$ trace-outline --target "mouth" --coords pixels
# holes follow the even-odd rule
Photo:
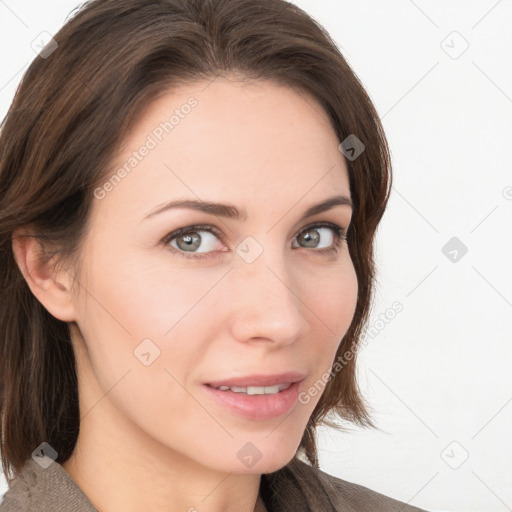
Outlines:
[[[288,389],[293,383],[284,383],[273,386],[268,386],[264,387],[258,386],[250,386],[246,387],[232,386],[223,385],[216,387],[210,386],[220,391],[230,391],[236,393],[244,393],[248,395],[272,395]]]
[[[255,375],[244,377],[240,377],[207,383],[203,385],[209,398],[213,400],[216,405],[221,407],[225,411],[254,420],[264,420],[278,417],[287,413],[296,405],[301,385],[306,376],[304,373],[294,372],[289,372],[278,375]]]
[[[216,388],[224,387],[225,388],[267,388],[278,386],[283,386],[304,380],[307,374],[297,371],[283,372],[285,373],[264,375],[262,374],[256,374],[239,377],[225,378],[221,380],[207,382],[207,385]]]

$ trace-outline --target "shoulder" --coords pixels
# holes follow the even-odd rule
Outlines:
[[[42,466],[31,458],[28,458],[21,472],[10,482],[9,487],[0,503],[0,512],[41,512],[49,510],[58,511],[72,510],[76,512],[97,512],[86,496],[70,476],[60,464],[54,461],[47,467]]]
[[[294,457],[286,467],[273,474],[271,486],[282,495],[288,495],[291,500],[297,502],[296,508],[288,508],[277,502],[276,510],[298,510],[306,512],[311,510],[357,512],[426,512],[426,511],[377,492],[364,486],[337,478]],[[300,506],[299,501],[303,502]],[[274,498],[278,497],[277,493]]]

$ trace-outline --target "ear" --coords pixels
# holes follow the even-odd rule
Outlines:
[[[63,270],[57,275],[53,275],[51,265],[55,256],[47,262],[43,262],[41,256],[43,252],[39,240],[25,229],[19,229],[12,236],[12,246],[15,259],[29,287],[34,295],[50,314],[61,321],[71,322],[76,320],[76,314],[71,287],[71,276]]]

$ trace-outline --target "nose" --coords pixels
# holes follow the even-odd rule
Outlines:
[[[282,346],[291,344],[307,335],[311,327],[307,319],[308,308],[304,302],[304,296],[305,288],[298,278],[294,279],[291,270],[284,260],[284,255],[271,257],[269,251],[265,251],[257,260],[251,263],[247,263],[241,260],[236,263],[235,267],[230,273],[230,317],[229,322],[231,333],[234,339],[242,342],[259,341],[266,341],[276,346]]]

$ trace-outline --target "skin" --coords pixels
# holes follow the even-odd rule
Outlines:
[[[13,241],[16,258],[34,294],[53,316],[70,323],[77,363],[82,428],[73,456],[62,465],[101,512],[134,511],[247,512],[259,509],[257,498],[261,474],[275,471],[288,463],[296,452],[308,420],[321,395],[317,394],[306,404],[297,403],[287,416],[265,420],[249,420],[234,414],[208,398],[202,383],[229,377],[299,370],[307,374],[300,390],[308,389],[332,366],[337,348],[353,317],[357,298],[357,279],[346,241],[342,240],[336,252],[321,254],[315,247],[301,245],[297,235],[317,222],[330,222],[348,230],[353,210],[344,204],[302,220],[306,208],[340,193],[350,197],[348,174],[335,132],[319,104],[311,97],[270,81],[240,82],[232,76],[180,87],[154,101],[131,131],[112,169],[122,165],[168,115],[194,95],[199,104],[109,193],[93,202],[90,227],[80,253],[80,272],[72,268],[55,273],[37,262],[34,239],[22,238]],[[186,258],[167,249],[162,239],[177,228],[210,223],[223,232],[220,238],[203,232],[202,259]],[[181,208],[143,220],[148,213],[167,201],[187,198],[229,203],[248,212],[247,220],[235,220]],[[148,367],[134,356],[134,350],[149,337],[161,353]],[[250,235],[264,251],[249,264],[235,250]],[[253,443],[263,456],[249,469],[236,456],[247,442]],[[331,247],[334,233],[330,228],[321,228],[319,247]],[[71,275],[75,274],[80,286],[73,289]]]

